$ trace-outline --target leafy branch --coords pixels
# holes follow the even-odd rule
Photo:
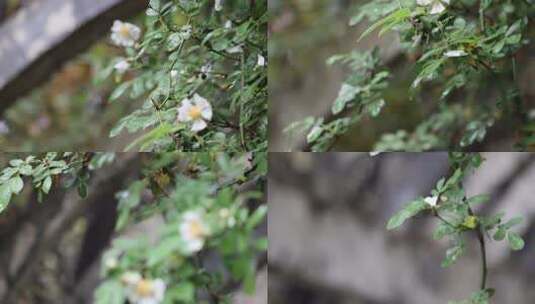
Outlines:
[[[422,214],[437,218],[439,222],[432,237],[437,240],[448,236],[453,245],[447,252],[441,267],[447,267],[455,263],[465,250],[465,244],[464,235],[471,233],[475,234],[481,253],[481,277],[480,290],[472,295],[470,300],[449,303],[454,304],[488,304],[490,299],[495,293],[494,289],[487,287],[487,280],[488,272],[486,235],[492,235],[495,241],[507,240],[509,247],[513,250],[522,250],[524,246],[524,241],[518,234],[510,229],[523,221],[519,216],[505,222],[503,212],[488,216],[475,214],[473,207],[486,202],[491,198],[487,195],[478,195],[468,198],[462,185],[463,178],[471,171],[479,167],[483,160],[480,154],[476,153],[472,154],[453,152],[449,156],[452,174],[439,180],[429,196],[419,198],[409,203],[389,220],[386,229],[391,230],[398,228],[409,219]]]

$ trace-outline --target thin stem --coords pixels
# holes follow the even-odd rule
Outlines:
[[[480,224],[479,223],[476,231],[478,240],[480,245],[481,255],[481,264],[482,268],[481,273],[481,290],[487,289],[486,288],[487,277],[488,271],[487,259],[486,248],[486,244],[483,233],[482,228]],[[474,216],[474,214],[473,210],[469,207],[468,206],[468,211],[469,215]]]
[[[477,234],[480,246],[481,252],[482,265],[481,284],[481,290],[482,290],[486,289],[486,285],[488,269],[487,262],[486,249],[486,245],[483,233],[480,227],[478,227],[477,232]]]
[[[240,98],[240,108],[239,121],[240,135],[242,147],[247,151],[247,147],[245,141],[243,116],[244,106],[245,101],[243,97],[243,92],[245,84],[245,55],[242,51],[240,59],[241,73],[241,79],[240,83],[242,95],[241,93]]]

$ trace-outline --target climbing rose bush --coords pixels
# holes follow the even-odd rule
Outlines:
[[[267,0],[258,1],[166,0],[151,0],[145,13],[144,22],[140,25],[116,19],[111,28],[110,42],[122,50],[123,55],[110,62],[109,66],[100,73],[99,80],[113,75],[118,84],[109,97],[110,102],[130,102],[141,99],[143,102],[139,108],[121,119],[110,132],[110,136],[114,137],[124,132],[134,133],[138,136],[124,150],[153,151],[199,151],[214,150],[232,152],[267,151],[267,74],[266,67],[267,47]]]
[[[139,178],[125,182],[126,188],[115,195],[118,202],[114,239],[111,245],[102,257],[101,270],[102,281],[94,295],[96,304],[123,303],[127,300],[132,304],[199,303],[206,301],[221,303],[231,303],[232,295],[238,291],[254,293],[257,267],[267,254],[268,242],[265,230],[259,226],[266,221],[267,209],[265,193],[267,166],[267,155],[263,153],[241,153],[233,155],[216,152],[194,153],[168,152],[143,155],[144,160],[140,169]],[[31,188],[40,200],[59,188],[76,189],[81,198],[85,198],[95,172],[114,163],[115,153],[46,153],[18,158],[14,155],[0,172],[0,213],[5,211],[14,201],[14,197],[21,194],[24,188]],[[142,234],[131,233],[131,229],[140,229],[146,221],[157,221],[158,225]]]
[[[429,196],[422,198],[417,198],[408,204],[388,221],[387,226],[389,230],[396,229],[406,222],[410,218],[421,215],[437,218],[438,223],[433,235],[434,239],[438,240],[448,237],[453,246],[447,250],[446,255],[442,263],[442,267],[448,267],[457,261],[461,255],[465,252],[467,240],[473,240],[478,243],[481,251],[481,283],[478,291],[472,294],[469,300],[461,301],[452,301],[448,304],[490,304],[490,300],[497,291],[487,286],[487,276],[488,272],[486,247],[493,244],[489,240],[499,241],[507,240],[509,247],[513,250],[522,250],[525,244],[522,238],[512,228],[522,222],[522,217],[514,217],[507,220],[505,211],[490,215],[481,215],[476,213],[478,205],[488,202],[491,198],[485,194],[481,194],[469,197],[463,186],[463,180],[466,175],[479,167],[483,160],[482,156],[478,153],[467,153],[451,152],[450,157],[451,174],[439,180]]]
[[[532,1],[410,0],[380,0],[354,6],[356,13],[351,17],[349,23],[352,27],[367,19],[372,24],[361,34],[361,39],[370,35],[394,32],[399,38],[400,54],[410,65],[410,85],[401,88],[408,92],[410,107],[416,113],[422,112],[422,121],[412,130],[399,129],[382,135],[372,148],[376,151],[402,151],[451,150],[466,149],[485,140],[490,129],[502,120],[502,128],[507,128],[512,134],[515,149],[526,150],[535,144],[533,133],[535,122],[533,112],[528,103],[529,94],[521,91],[519,73],[524,67],[516,62],[529,62],[529,52],[532,42],[529,24],[533,22],[535,7]],[[338,139],[356,126],[375,119],[379,124],[381,111],[396,99],[385,97],[385,90],[390,88],[392,82],[403,83],[392,74],[385,59],[383,50],[375,48],[367,51],[355,51],[330,57],[326,63],[342,65],[350,71],[328,113],[320,117],[308,117],[287,127],[285,132],[293,139],[301,139],[298,150],[327,151],[333,149]]]

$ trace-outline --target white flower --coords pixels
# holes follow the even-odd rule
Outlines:
[[[118,260],[116,258],[112,257],[109,257],[105,259],[104,264],[107,269],[113,269],[117,267],[118,265]]]
[[[220,11],[223,9],[222,2],[224,1],[220,0],[215,0],[214,10],[216,11]]]
[[[170,71],[170,75],[172,78],[176,78],[178,75],[179,74],[177,70],[172,70]]]
[[[468,54],[463,50],[452,50],[444,53],[444,56],[449,57],[460,57],[465,56]]]
[[[192,99],[186,98],[182,100],[182,104],[178,111],[178,115],[177,120],[180,122],[192,122],[191,131],[196,132],[203,130],[207,127],[206,121],[210,121],[212,118],[212,108],[210,104],[206,99],[202,97],[197,94],[195,94]]]
[[[0,120],[0,135],[4,135],[8,133],[9,133],[10,130],[8,125],[7,124],[4,120]]]
[[[225,23],[224,28],[228,29],[232,28],[232,22],[229,20],[228,19]]]
[[[157,304],[163,301],[166,288],[166,285],[162,279],[157,279],[153,280],[147,279],[141,277],[134,282],[127,284],[127,296],[130,303],[135,304]]]
[[[114,66],[114,69],[118,71],[117,72],[121,73],[121,74],[125,72],[130,68],[130,64],[127,60],[123,59],[119,60]]]
[[[379,155],[379,154],[384,152],[381,151],[372,151],[368,153],[370,154],[369,155],[372,157]]]
[[[238,45],[239,46],[235,46],[227,49],[226,52],[230,54],[240,53],[244,52],[243,51],[242,47]]]
[[[265,66],[265,58],[261,55],[259,53],[257,61],[257,66],[261,66],[261,67]]]
[[[430,14],[438,14],[442,12],[446,9],[446,6],[444,6],[449,4],[449,0],[416,0],[417,4],[421,6],[425,6],[430,7]]]
[[[187,250],[192,253],[197,252],[201,250],[205,242],[205,238],[209,233],[208,227],[204,222],[200,213],[195,211],[188,211],[183,214],[182,218],[183,222],[181,224],[179,228],[180,234],[183,240],[186,242]]]
[[[435,207],[437,203],[438,199],[438,196],[431,196],[433,197],[427,196],[429,197],[424,198],[424,202],[428,204],[432,207]]]
[[[125,272],[121,277],[121,282],[126,285],[134,285],[142,279],[142,277],[138,272],[134,272],[128,271],[130,272]]]
[[[132,47],[136,41],[140,39],[141,32],[140,28],[130,23],[124,22],[117,20],[115,20],[111,29],[112,33],[111,38],[114,43],[119,46]]]

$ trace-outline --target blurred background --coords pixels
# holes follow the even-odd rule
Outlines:
[[[401,129],[412,132],[420,122],[426,119],[435,107],[435,102],[428,96],[421,98],[410,98],[408,90],[415,76],[413,69],[418,54],[405,55],[401,51],[397,34],[386,34],[379,38],[375,33],[357,43],[359,36],[368,26],[366,21],[354,26],[349,26],[350,18],[358,14],[360,7],[371,1],[359,0],[269,0],[271,16],[269,37],[270,151],[287,151],[300,145],[303,141],[303,137],[288,139],[282,132],[289,124],[309,116],[325,116],[329,111],[348,72],[340,67],[326,65],[325,60],[336,54],[345,53],[354,50],[371,50],[376,44],[385,63],[394,75],[385,94],[386,105],[379,117],[365,119],[354,127],[336,142],[333,151],[370,151],[381,135]],[[517,53],[519,82],[527,109],[535,108],[535,88],[530,84],[535,76],[534,44]],[[483,151],[510,151],[515,139],[515,130],[511,130],[511,120],[503,119],[492,128],[486,141],[476,149]],[[530,37],[535,37],[535,27],[531,26]],[[488,96],[480,100],[485,103],[489,100]],[[433,88],[426,88],[427,92]]]
[[[2,151],[73,151],[120,150],[133,136],[124,134],[110,141],[108,133],[119,119],[137,107],[139,101],[125,100],[110,104],[108,97],[119,81],[112,73],[110,62],[124,53],[121,49],[111,44],[109,37],[111,25],[116,18],[141,25],[148,1],[105,0],[0,0],[0,146]],[[123,78],[132,78],[127,72]]]
[[[467,242],[467,253],[448,269],[439,266],[449,245],[446,241],[434,241],[431,236],[435,224],[433,219],[419,218],[408,222],[399,230],[390,232],[385,229],[387,220],[406,203],[420,196],[428,195],[438,180],[448,173],[448,153],[385,153],[372,158],[366,153],[270,153],[268,234],[270,241],[269,254],[269,303],[316,304],[330,303],[373,304],[443,304],[451,300],[462,300],[478,289],[480,280],[480,255],[477,242]],[[515,229],[522,234],[527,245],[521,252],[511,252],[504,242],[488,241],[489,285],[497,290],[493,303],[507,303],[524,304],[535,303],[535,291],[532,287],[535,282],[535,204],[533,196],[533,182],[535,178],[535,154],[523,153],[484,153],[484,164],[464,182],[468,196],[485,193],[491,194],[491,200],[476,211],[484,214],[505,211],[507,219],[522,214],[526,220]]]

